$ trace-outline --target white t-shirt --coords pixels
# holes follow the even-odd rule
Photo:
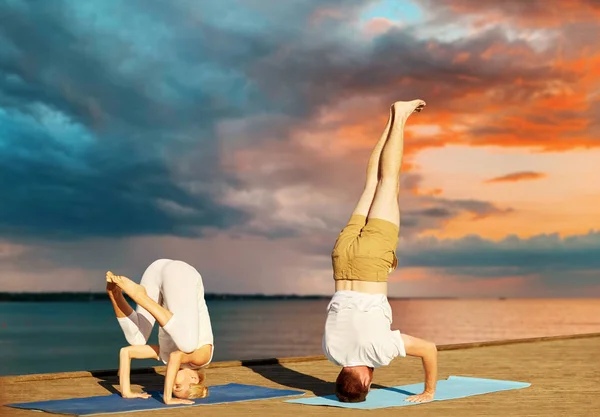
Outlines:
[[[375,368],[388,365],[396,356],[406,357],[404,344],[399,330],[391,331],[392,317],[392,311],[386,296],[382,294],[370,294],[344,290],[336,292],[328,306],[328,312],[323,339],[323,350],[328,359],[338,366],[367,366]]]

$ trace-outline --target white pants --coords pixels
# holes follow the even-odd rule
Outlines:
[[[189,354],[204,344],[213,344],[213,336],[207,307],[204,298],[204,289],[201,276],[195,268],[185,262],[166,259],[161,259],[152,263],[143,274],[140,284],[145,287],[149,297],[172,313],[172,317],[159,331],[160,356],[163,361],[168,360],[168,356],[172,351],[179,350]],[[142,345],[147,343],[156,319],[147,310],[138,305],[133,313],[129,317],[117,319],[128,342],[132,345]]]

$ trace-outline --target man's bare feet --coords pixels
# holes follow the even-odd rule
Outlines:
[[[128,278],[124,276],[120,276],[114,275],[110,270],[106,274],[106,280],[108,284],[114,284],[133,299],[135,300],[139,295],[147,293],[144,287],[134,282]]]
[[[425,101],[418,99],[417,100],[407,101],[401,101],[395,102],[392,106],[393,111],[395,112],[395,116],[403,119],[404,120],[408,119],[411,114],[415,112],[420,112],[426,105]]]

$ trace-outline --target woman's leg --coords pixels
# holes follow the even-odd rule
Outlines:
[[[115,284],[111,282],[107,282],[106,289],[110,299],[117,318],[124,318],[132,314],[133,310],[129,304],[124,298],[122,294],[122,290]]]
[[[164,331],[172,338],[180,351],[190,353],[198,348],[199,336],[199,315],[200,304],[204,303],[204,292],[201,276],[195,268],[183,261],[173,261],[164,267],[162,271],[162,292],[165,305],[172,314],[171,318],[163,327]]]
[[[120,293],[120,298],[115,297],[117,304],[123,315],[119,317],[120,315],[116,308],[117,316],[120,325],[128,342],[132,345],[139,345],[146,344],[149,338],[156,319],[160,317],[159,324],[163,321],[165,323],[170,318],[167,310],[160,306],[161,286],[161,272],[165,265],[173,261],[166,259],[162,259],[154,262],[146,269],[142,277],[141,284],[139,285],[128,279],[123,277],[118,277],[109,272],[107,275],[107,281],[116,285],[130,296],[137,304],[136,310],[134,312]]]

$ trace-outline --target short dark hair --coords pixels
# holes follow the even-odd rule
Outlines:
[[[352,370],[344,367],[336,379],[335,394],[340,402],[356,403],[365,401],[370,388],[364,385],[360,378],[360,375]]]

